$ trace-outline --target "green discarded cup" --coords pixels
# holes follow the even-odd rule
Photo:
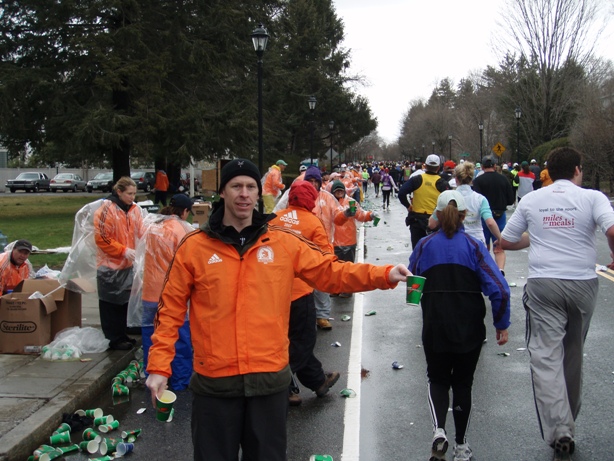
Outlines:
[[[125,396],[129,395],[129,388],[121,384],[113,384],[112,389],[112,396],[116,397],[121,396]]]
[[[310,456],[309,461],[333,461],[333,457],[330,455],[325,454],[321,455],[320,455],[315,454]]]
[[[98,426],[99,431],[103,433],[107,433],[113,430],[118,428],[120,423],[116,420],[115,420],[111,422],[103,425]]]
[[[380,219],[380,217],[376,217],[373,219],[373,223],[374,227],[377,227],[379,222],[380,222],[381,217]]]
[[[88,427],[83,433],[82,438],[87,441],[94,440],[99,443],[101,442],[102,438],[99,434],[92,429]]]
[[[103,411],[101,408],[97,408],[95,409],[91,409],[85,410],[85,416],[89,417],[93,419],[99,418],[103,416]]]
[[[99,449],[101,454],[104,455],[109,455],[114,452],[115,452],[117,445],[123,441],[121,439],[113,438],[104,438],[100,445]]]
[[[38,459],[37,461],[50,461],[57,458],[63,456],[62,450],[56,449],[53,451],[47,452],[42,454]]]
[[[407,277],[407,290],[406,303],[411,305],[418,306],[420,302],[423,291],[426,278],[420,276],[412,275]]]
[[[66,454],[74,452],[79,451],[79,445],[75,444],[73,444],[68,446],[62,447],[58,447],[56,450],[60,451],[62,454]]]
[[[94,419],[94,425],[97,426],[109,424],[113,422],[115,418],[111,415],[107,415],[99,418]]]
[[[159,421],[167,421],[171,416],[171,412],[173,409],[174,402],[176,401],[176,395],[171,391],[165,390],[162,395],[156,398],[156,419]]]
[[[112,457],[114,456],[101,456],[103,457],[94,458],[90,458],[89,461],[111,461],[116,458]]]
[[[121,434],[122,439],[126,439],[128,442],[132,442],[141,434],[142,430],[143,429],[134,429],[136,430],[126,431],[122,431]]]
[[[62,432],[57,434],[51,435],[50,440],[50,444],[53,445],[60,445],[68,443],[71,443],[70,434],[70,432]]]
[[[53,435],[55,435],[64,432],[71,432],[71,427],[70,425],[66,423],[62,423],[54,432],[53,430]]]
[[[342,397],[347,398],[352,398],[356,397],[356,393],[353,389],[345,388],[347,389],[342,389],[339,393]]]
[[[86,452],[92,454],[98,452],[99,448],[99,442],[95,440],[84,440],[86,441],[82,441],[79,445],[79,449],[84,452]]]

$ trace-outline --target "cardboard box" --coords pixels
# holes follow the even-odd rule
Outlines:
[[[51,335],[51,315],[56,311],[57,307],[52,295],[36,299],[28,299],[31,293],[20,293],[14,292],[0,297],[0,353],[10,353],[21,354],[28,353],[27,348],[33,346],[41,347],[49,343]]]
[[[88,280],[80,278],[76,278],[66,282],[65,287],[60,287],[60,281],[52,279],[30,279],[22,281],[15,289],[14,292],[33,293],[37,290],[44,295],[50,295],[55,302],[57,309],[51,314],[50,325],[50,340],[53,340],[56,334],[65,328],[82,326],[82,304],[81,293],[86,292],[94,292],[95,288]]]
[[[210,211],[211,211],[212,207],[210,202],[205,202],[201,203],[194,203],[192,206],[193,221],[192,219],[193,224],[201,225],[208,220]]]

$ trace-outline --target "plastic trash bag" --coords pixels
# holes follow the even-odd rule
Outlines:
[[[45,266],[44,266],[37,271],[35,275],[35,278],[40,279],[44,278],[47,279],[58,279],[61,273],[61,271],[53,270],[48,267],[49,266],[45,264]]]
[[[78,360],[82,354],[93,353],[100,353],[106,351],[109,347],[109,340],[105,338],[101,330],[90,327],[70,327],[59,332],[51,343],[43,347],[42,352],[43,359],[52,360]]]

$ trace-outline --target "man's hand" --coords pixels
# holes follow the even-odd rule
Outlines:
[[[507,329],[505,330],[501,330],[497,329],[496,332],[497,345],[501,346],[507,343],[508,341],[508,333]]]
[[[493,240],[493,253],[495,254],[504,253],[504,251],[501,247],[499,243],[499,240],[495,240],[494,242]]]
[[[390,283],[398,283],[406,280],[407,276],[413,275],[404,264],[399,264],[392,269],[389,273],[388,279]]]
[[[134,261],[136,256],[136,252],[135,250],[130,248],[126,248],[124,256],[125,256],[125,258],[131,261]]]
[[[167,383],[169,379],[161,375],[155,374],[149,374],[145,384],[150,389],[151,393],[153,407],[156,408],[156,398],[159,394],[160,397],[168,387]]]

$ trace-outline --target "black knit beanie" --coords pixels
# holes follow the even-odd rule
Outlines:
[[[238,158],[240,159],[235,159],[226,164],[222,169],[221,173],[220,182],[219,193],[221,193],[225,185],[234,177],[243,175],[248,176],[254,179],[258,185],[259,195],[260,197],[262,193],[261,175],[255,164],[248,160]]]

